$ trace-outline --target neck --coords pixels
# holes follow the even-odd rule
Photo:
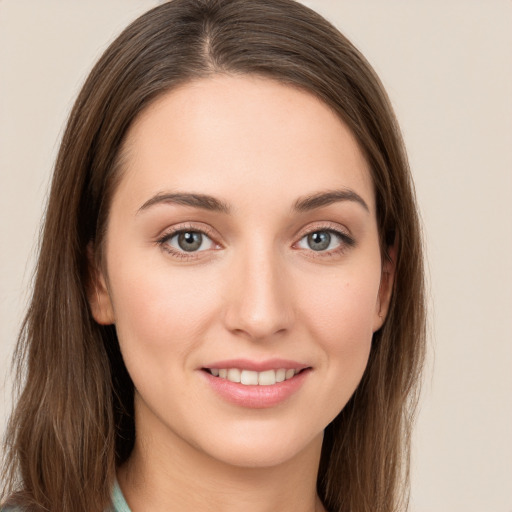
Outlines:
[[[147,510],[180,512],[184,511],[211,512],[215,511],[232,512],[243,510],[247,512],[318,512],[325,511],[316,493],[316,483],[322,440],[322,435],[316,438],[299,453],[289,460],[264,467],[243,467],[230,464],[215,459],[167,429],[163,432],[151,428],[151,436],[145,434],[144,426],[137,424],[137,437],[133,452],[127,463],[118,470],[118,480],[132,512],[141,512]]]

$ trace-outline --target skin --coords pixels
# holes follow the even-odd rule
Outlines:
[[[367,363],[373,333],[381,327],[387,311],[393,280],[392,263],[383,263],[379,246],[374,193],[368,166],[351,132],[325,104],[306,92],[260,77],[222,75],[190,83],[164,95],[143,112],[131,127],[125,143],[123,174],[113,199],[108,222],[102,268],[95,269],[95,289],[90,298],[94,318],[101,324],[115,323],[125,364],[135,384],[136,442],[133,455],[117,476],[132,510],[310,511],[323,509],[316,495],[316,478],[324,428],[342,410],[359,383]],[[311,368],[298,391],[277,406],[253,409],[226,402],[209,386],[201,368],[213,361],[238,358],[260,361],[277,357],[302,362]],[[218,211],[154,199],[165,193],[191,193],[212,195],[230,211]],[[174,229],[205,231],[209,237],[198,252],[181,252],[176,237],[161,240]],[[349,198],[302,211],[293,208],[303,198],[333,190],[356,194],[365,203]],[[331,247],[315,252],[308,243],[307,233],[336,230],[353,239],[353,245],[331,233]]]

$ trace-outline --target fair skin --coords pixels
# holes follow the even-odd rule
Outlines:
[[[136,444],[130,459],[117,475],[132,511],[305,511],[324,510],[316,494],[316,479],[324,428],[342,410],[357,386],[366,367],[373,333],[382,326],[391,294],[393,267],[382,261],[378,238],[374,193],[368,166],[352,134],[328,107],[308,93],[266,79],[244,76],[216,76],[185,85],[162,96],[138,117],[130,129],[124,147],[123,174],[113,199],[109,216],[102,269],[98,269],[90,306],[99,324],[115,324],[123,357],[135,386]],[[246,370],[245,376],[262,378],[262,384],[235,383],[238,370]],[[285,369],[297,371],[285,381],[272,383]],[[228,377],[215,375],[219,369],[230,370]]]

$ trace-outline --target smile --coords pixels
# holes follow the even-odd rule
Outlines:
[[[246,369],[232,368],[209,368],[205,370],[211,373],[210,374],[221,379],[225,379],[234,383],[239,383],[248,386],[268,386],[283,382],[293,378],[296,374],[300,373],[301,369],[288,369],[282,368],[265,370],[260,372]]]
[[[276,406],[286,402],[299,391],[314,370],[308,363],[278,358],[257,361],[253,359],[240,358],[212,361],[198,368],[206,383],[215,394],[224,401],[246,408],[267,408]]]

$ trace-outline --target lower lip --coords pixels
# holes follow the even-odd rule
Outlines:
[[[284,381],[273,385],[246,385],[229,381],[229,380],[211,375],[208,371],[201,371],[214,391],[218,394],[225,400],[239,406],[249,408],[267,408],[276,406],[282,403],[298,391],[310,373],[310,369],[305,369],[290,379]]]

